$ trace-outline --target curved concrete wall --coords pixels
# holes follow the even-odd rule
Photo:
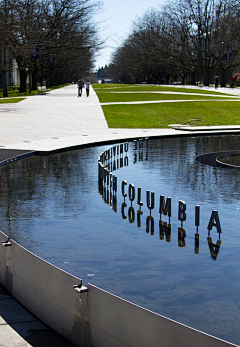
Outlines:
[[[87,293],[83,293],[79,296],[73,289],[74,284],[81,286],[81,280],[59,269],[43,260],[25,249],[12,240],[7,243],[8,237],[0,231],[0,240],[2,244],[0,247],[0,282],[16,299],[32,313],[58,333],[66,338],[77,346],[91,346],[90,338],[89,325],[87,317],[86,303]]]
[[[217,158],[222,156],[226,156],[234,154],[240,154],[240,151],[238,150],[233,150],[229,151],[226,151],[214,152],[201,155],[200,155],[195,158],[198,162],[212,166],[217,167],[224,166],[222,165],[216,161]]]
[[[79,347],[130,347],[143,347],[147,346],[156,347],[166,346],[171,347],[181,346],[188,347],[203,347],[216,347],[233,346],[232,344],[225,342],[185,326],[159,315],[144,309],[89,284],[88,289],[83,287],[81,280],[48,263],[22,247],[12,240],[8,239],[4,233],[0,232],[0,283],[21,303],[32,313],[57,332]]]

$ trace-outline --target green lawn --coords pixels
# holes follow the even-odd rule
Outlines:
[[[167,94],[139,92],[140,93],[114,93],[108,92],[110,93],[103,93],[101,92],[96,94],[98,94],[99,101],[102,103],[121,102],[142,101],[146,101],[169,100],[203,100],[222,99],[224,98],[229,99],[229,97],[224,95],[221,96],[213,94],[209,95],[210,94],[198,95],[192,95],[188,93],[186,94],[188,95],[178,94]],[[232,98],[236,98],[234,95]],[[240,97],[239,100],[240,102]]]
[[[177,92],[192,93],[209,94],[213,94],[217,95],[225,93],[220,93],[221,89],[220,87],[218,90],[219,91],[205,90],[201,88],[193,88],[175,87],[163,85],[158,86],[158,85],[138,85],[116,84],[95,84],[93,85],[95,92],[96,90],[97,94],[101,92],[107,93],[108,92],[134,92],[132,91],[141,92],[147,92],[147,91],[151,92],[155,91],[162,92],[160,91]]]
[[[23,100],[25,100],[25,98],[9,98],[5,99],[0,99],[0,104],[9,103],[17,103]]]
[[[105,85],[95,85],[94,88],[99,98],[101,103],[112,102],[145,101],[164,100],[175,101],[173,102],[143,104],[122,104],[102,105],[102,106],[109,128],[165,128],[172,124],[188,124],[192,126],[229,125],[236,125],[240,124],[240,98],[235,96],[233,101],[229,98],[220,98],[219,95],[225,95],[214,91],[205,91],[201,89],[191,89],[176,87],[147,86]],[[150,93],[150,91],[158,91],[179,92],[188,93],[189,95],[174,94],[166,94]],[[111,93],[111,91],[131,91],[137,92],[139,93]],[[199,95],[190,95],[189,93],[207,94],[203,96]],[[184,102],[175,100],[191,100]],[[207,95],[211,93],[215,97]]]

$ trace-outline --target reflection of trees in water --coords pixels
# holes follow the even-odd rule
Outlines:
[[[66,153],[58,154],[47,157],[32,157],[12,163],[1,168],[0,220],[0,229],[7,233],[9,236],[18,241],[22,238],[30,238],[34,227],[35,219],[40,219],[50,223],[52,218],[58,216],[60,219],[65,217],[74,219],[78,218],[79,214],[86,210],[92,199],[90,193],[97,181],[95,178],[96,174],[96,148],[91,148]],[[21,225],[21,230],[18,234],[18,232]]]
[[[178,194],[186,190],[190,192],[194,192],[200,201],[204,201],[208,200],[218,202],[220,198],[224,202],[231,203],[231,199],[238,198],[240,174],[240,170],[235,170],[216,168],[211,167],[207,165],[201,164],[195,161],[195,156],[205,153],[216,152],[222,150],[234,150],[240,148],[240,136],[205,136],[203,137],[183,137],[154,140],[150,140],[149,144],[148,159],[142,167],[148,174],[153,173],[157,175],[159,179],[163,182],[165,187],[168,186]]]

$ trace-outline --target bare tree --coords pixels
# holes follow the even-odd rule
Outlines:
[[[225,57],[228,51],[233,58],[238,57],[239,43],[239,1],[231,0],[173,0],[169,2],[159,11],[153,9],[148,11],[140,18],[135,22],[134,29],[122,46],[121,50],[130,46],[129,50],[132,57],[132,62],[125,66],[128,72],[130,66],[138,66],[152,75],[156,76],[158,69],[162,71],[167,80],[171,76],[181,75],[184,81],[186,76],[190,75],[193,83],[199,80],[202,75],[204,79],[204,84],[208,85],[210,80],[210,73],[224,71],[236,63],[238,59],[226,60]],[[121,58],[119,49],[114,56],[113,63],[115,64],[117,56],[119,66]],[[122,60],[123,65],[125,56]]]
[[[100,45],[97,33],[97,29],[92,18],[96,12],[100,10],[100,1],[90,0],[0,0],[0,10],[2,14],[7,3],[7,13],[0,21],[0,29],[3,34],[2,43],[6,48],[9,53],[17,62],[20,73],[20,92],[26,91],[26,81],[27,73],[32,74],[33,84],[35,89],[37,76],[40,72],[48,76],[50,71],[54,69],[54,75],[60,73],[60,69],[73,70],[77,73],[84,68],[91,68],[95,53]]]

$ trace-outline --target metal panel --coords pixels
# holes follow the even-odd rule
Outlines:
[[[87,293],[82,293],[80,298],[73,289],[73,285],[81,284],[81,280],[55,267],[29,252],[13,241],[12,242],[12,252],[13,256],[12,260],[13,268],[12,292],[13,296],[41,320],[60,334],[78,346],[86,346],[90,345],[89,336],[87,336],[88,328],[88,324],[85,320],[84,311],[85,313],[84,303]]]
[[[10,245],[8,238],[4,233],[0,231],[0,283],[6,288],[4,289],[8,290],[10,294],[12,291],[12,249]]]
[[[77,346],[91,346],[89,325],[88,323],[86,305],[87,293],[78,294],[73,290],[73,286],[81,284],[81,280],[57,268],[38,257],[11,240],[11,246],[6,247],[0,245],[0,280],[3,286],[23,305],[32,313],[50,327],[73,343]],[[0,232],[0,241],[6,241],[7,236]]]
[[[224,347],[233,345],[200,332],[142,308],[106,292],[92,285],[88,285],[89,289],[89,299],[90,321],[93,346],[104,347],[127,347],[131,346],[138,347],[144,347],[148,346],[155,347],[174,347],[178,346],[191,347]]]

